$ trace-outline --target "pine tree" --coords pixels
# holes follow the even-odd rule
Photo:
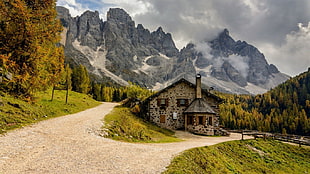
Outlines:
[[[72,76],[72,88],[74,91],[87,94],[90,90],[90,80],[88,72],[85,66],[81,65],[79,65],[79,66],[73,69]]]
[[[93,83],[92,88],[92,90],[93,98],[98,101],[102,101],[101,92],[101,85],[97,83]]]

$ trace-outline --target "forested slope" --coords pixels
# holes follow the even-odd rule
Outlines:
[[[264,94],[255,96],[237,95],[223,95],[226,101],[225,103],[221,105],[221,117],[223,126],[233,129],[253,129],[263,131],[285,133],[306,135],[310,135],[310,69],[307,71],[289,80]]]

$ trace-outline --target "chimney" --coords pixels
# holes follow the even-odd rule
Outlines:
[[[202,75],[198,74],[196,76],[196,98],[202,98],[201,82],[201,76]]]

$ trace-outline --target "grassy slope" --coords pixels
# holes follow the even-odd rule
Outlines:
[[[65,97],[66,91],[55,91],[54,101],[50,101],[51,97],[51,90],[43,92],[37,94],[37,101],[33,104],[22,101],[2,93],[0,97],[4,105],[0,106],[0,133],[4,133],[12,129],[18,128],[24,126],[43,120],[54,117],[75,113],[101,104],[90,97],[86,95],[70,91],[69,94],[68,104],[65,104]]]
[[[303,148],[275,141],[253,140],[247,140],[245,141],[237,141],[227,142],[212,146],[191,149],[184,152],[179,156],[176,157],[172,162],[165,173],[181,174],[182,173],[190,174],[211,173],[285,173],[310,173],[310,148]]]
[[[174,132],[164,129],[158,127],[150,123],[148,123],[137,117],[130,112],[129,108],[123,107],[115,107],[113,111],[104,118],[105,124],[104,128],[108,134],[106,137],[113,138],[111,139],[132,142],[141,142],[154,143],[173,142],[177,142],[182,140],[174,137]]]

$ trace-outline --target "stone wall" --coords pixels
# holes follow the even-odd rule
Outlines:
[[[214,132],[214,127],[212,126],[213,127],[209,126],[209,127],[202,125],[198,125],[196,126],[192,125],[188,125],[187,127],[187,131],[197,134],[206,135],[214,135],[215,131]]]
[[[162,127],[175,130],[176,129],[184,129],[184,117],[183,113],[187,106],[177,106],[177,99],[188,99],[188,103],[190,103],[194,100],[195,96],[195,89],[187,84],[185,83],[179,83],[179,84],[171,88],[170,88],[163,92],[158,96],[150,101],[149,109],[150,115],[150,121],[151,121],[161,127]],[[158,106],[157,98],[158,99],[168,99],[168,106],[166,107],[162,107]],[[160,120],[161,115],[165,115],[165,123],[161,123]],[[173,119],[173,113],[177,113],[177,119]]]
[[[185,117],[183,113],[184,111],[188,106],[195,98],[195,87],[187,83],[183,82],[181,82],[172,87],[168,88],[167,87],[165,91],[160,92],[158,96],[153,98],[150,102],[148,106],[149,113],[149,120],[159,126],[165,128],[175,130],[180,129],[184,129],[185,123],[184,117],[185,119]],[[203,94],[203,98],[205,98],[208,104],[214,109],[214,111],[218,112],[218,105],[212,97],[208,96],[204,93]],[[168,99],[168,106],[166,107],[162,107],[158,106],[158,99]],[[188,99],[188,105],[186,106],[178,106],[177,103],[177,99]],[[161,117],[165,117],[165,122],[161,122]],[[172,118],[174,113],[177,115],[176,119]]]

